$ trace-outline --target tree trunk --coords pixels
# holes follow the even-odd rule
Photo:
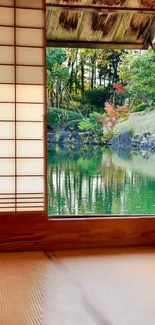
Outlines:
[[[84,63],[82,59],[80,65],[81,63],[81,101],[84,102],[85,89],[84,80]]]
[[[91,78],[91,90],[95,89],[94,88],[94,81],[95,69],[94,65],[92,65]]]
[[[59,108],[60,108],[60,100],[61,86],[61,84],[59,78],[56,83],[56,107]]]

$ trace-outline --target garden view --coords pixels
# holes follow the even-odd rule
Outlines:
[[[53,48],[47,48],[47,90],[48,142],[48,203],[49,215],[124,215],[137,214],[142,215],[155,214],[155,79],[155,54],[151,48],[146,51],[79,49]]]

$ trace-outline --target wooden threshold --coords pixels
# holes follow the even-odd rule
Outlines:
[[[15,216],[11,215],[0,217],[0,251],[3,252],[11,251],[46,250],[56,250],[77,249],[86,248],[84,249],[95,248],[120,247],[141,246],[151,246],[155,245],[155,217],[146,216],[142,218],[138,217],[105,218],[73,219],[59,219],[47,220],[41,215],[22,214],[19,218],[19,214]]]

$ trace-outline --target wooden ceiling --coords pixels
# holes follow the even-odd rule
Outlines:
[[[155,0],[46,0],[46,5],[47,11],[46,16],[47,32],[47,46],[58,47],[74,47],[116,49],[146,49],[154,38],[155,34]]]

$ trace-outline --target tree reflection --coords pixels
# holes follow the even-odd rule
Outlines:
[[[117,164],[114,159],[116,155],[109,150],[101,148],[86,147],[73,149],[62,149],[58,146],[53,150],[49,152],[48,159],[48,199],[49,215],[61,215],[65,214],[69,215],[92,214],[153,214],[155,211],[154,201],[155,181],[155,177],[150,177],[136,170],[126,167],[126,163],[122,168]],[[128,159],[132,159],[132,155]],[[146,164],[145,159],[143,164]]]

